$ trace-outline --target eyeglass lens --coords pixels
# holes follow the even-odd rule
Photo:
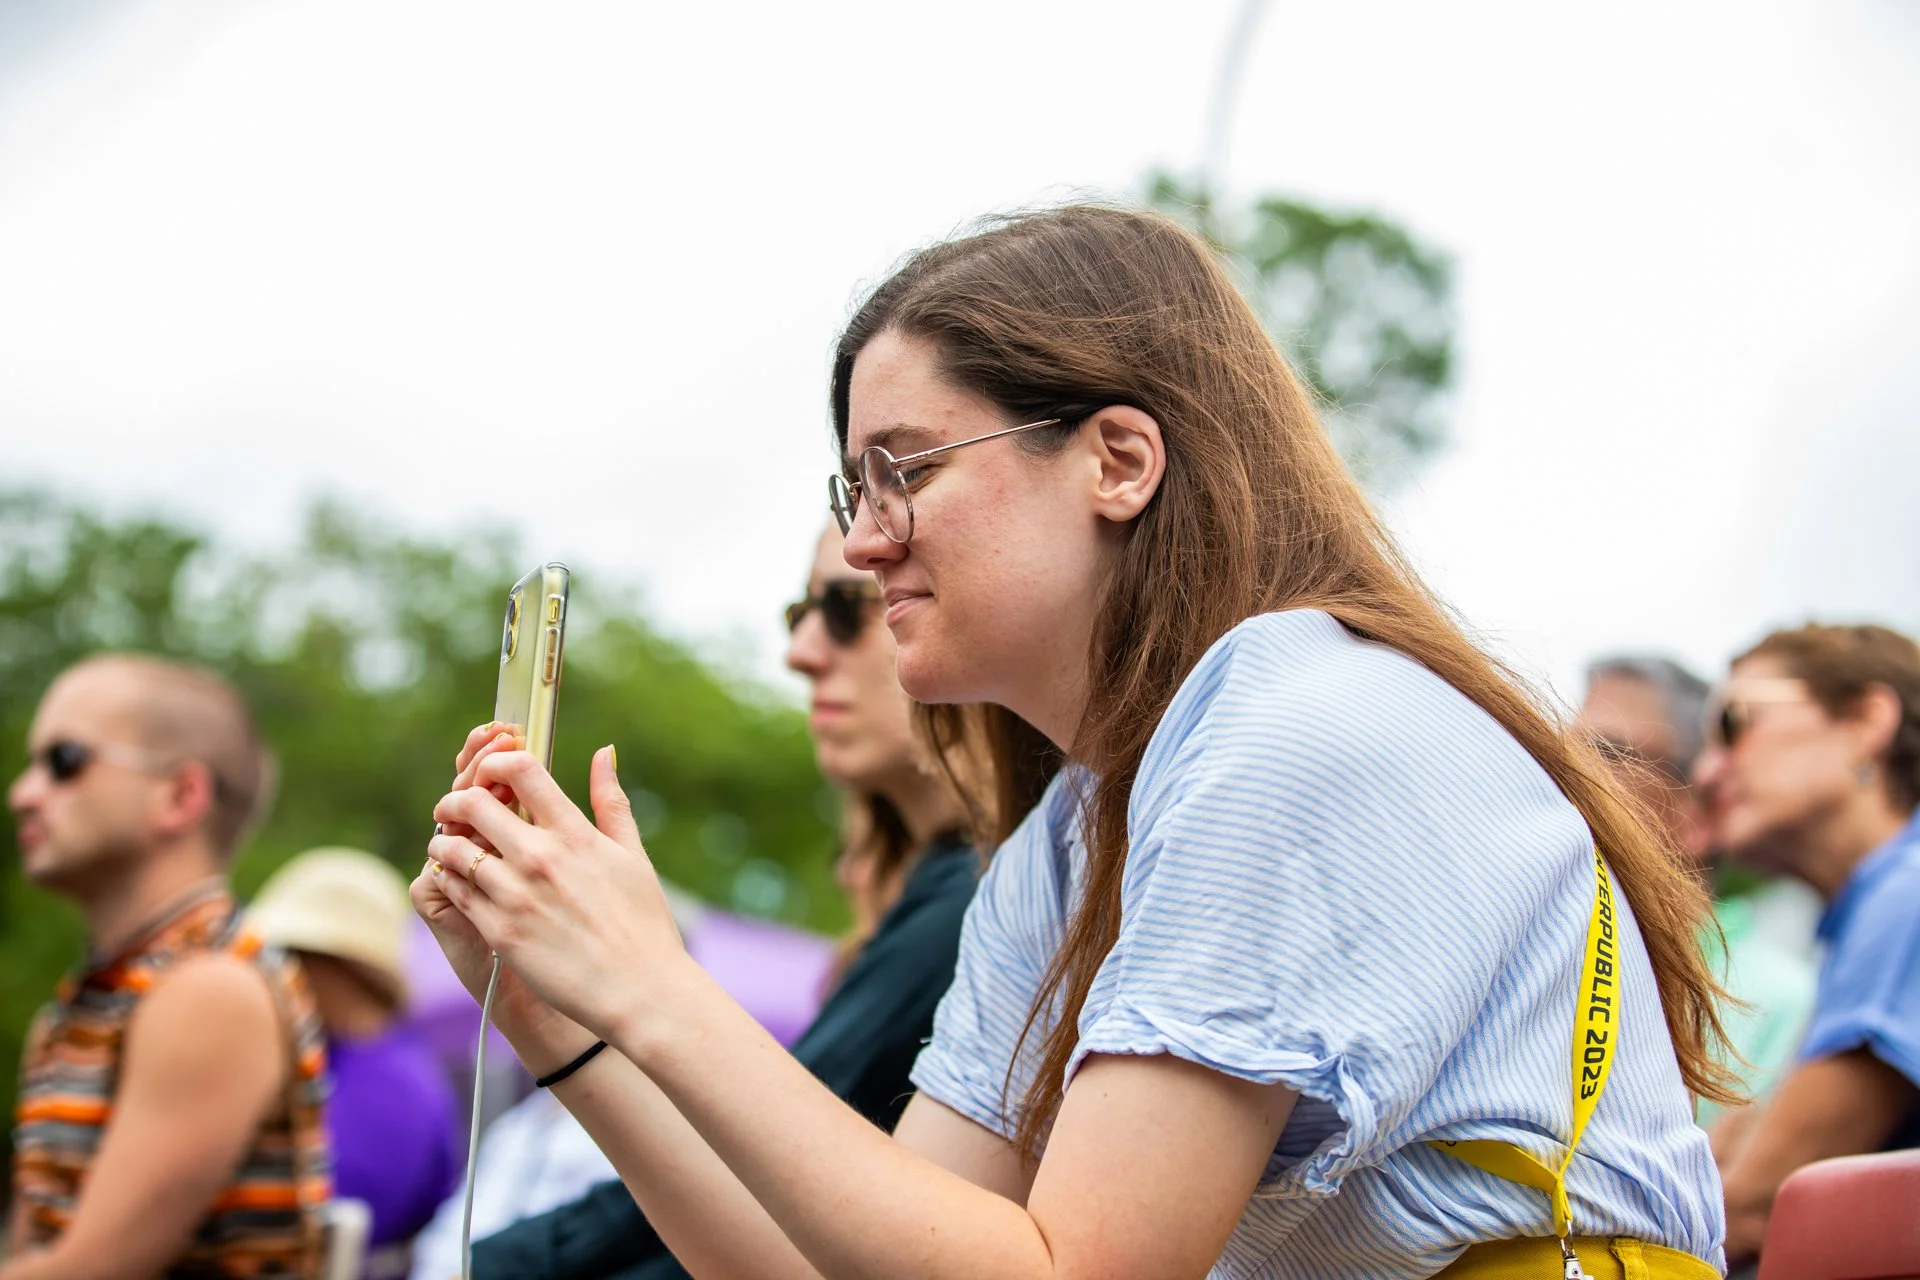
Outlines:
[[[60,740],[49,744],[39,754],[40,759],[56,783],[67,783],[78,777],[92,760],[92,752],[83,744],[69,740]]]
[[[867,620],[866,604],[873,597],[859,585],[850,583],[828,583],[818,596],[811,596],[787,606],[786,617],[789,631],[795,631],[813,609],[818,608],[830,639],[842,646],[853,644],[859,637]]]
[[[871,503],[877,524],[890,540],[903,543],[911,537],[913,517],[911,504],[903,477],[887,451],[876,446],[863,452],[859,465],[860,477],[857,489],[837,474],[829,478],[830,505],[843,535],[850,533],[861,502]]]
[[[845,478],[837,474],[829,476],[830,507],[841,532],[844,536],[849,533],[857,511],[857,500]]]
[[[883,532],[894,541],[904,543],[910,538],[912,529],[912,510],[904,479],[892,458],[885,450],[876,446],[866,450],[861,457],[861,475],[863,495],[872,505],[877,522]]]
[[[1747,718],[1734,703],[1727,703],[1720,708],[1717,719],[1718,732],[1721,743],[1728,748],[1735,746],[1746,726]]]

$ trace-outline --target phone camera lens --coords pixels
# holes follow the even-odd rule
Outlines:
[[[503,632],[501,659],[503,664],[511,660],[517,649],[517,636],[520,613],[520,597],[518,593],[510,595]]]

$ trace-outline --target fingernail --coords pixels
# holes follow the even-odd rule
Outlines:
[[[610,765],[613,770],[617,773],[618,769],[617,752],[617,748],[610,744],[608,748]]]

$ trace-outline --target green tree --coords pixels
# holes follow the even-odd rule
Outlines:
[[[243,555],[163,518],[110,519],[42,493],[0,493],[0,742],[17,762],[38,696],[64,667],[102,649],[138,650],[193,659],[228,674],[247,695],[281,766],[281,789],[269,820],[238,858],[232,877],[243,896],[298,850],[339,842],[374,849],[411,875],[421,862],[433,804],[450,780],[452,756],[469,728],[490,715],[504,590],[525,566],[507,537],[448,543],[405,537],[337,505],[316,508],[298,545],[278,556]],[[843,906],[832,885],[834,798],[816,772],[802,714],[755,684],[716,671],[649,624],[635,592],[585,571],[576,575],[555,755],[555,776],[584,804],[586,763],[595,747],[614,742],[654,859],[664,877],[708,900],[824,930],[843,927]],[[9,1101],[26,1022],[83,948],[78,914],[11,871],[0,877],[0,1076]],[[0,855],[17,862],[16,831],[0,823]]]
[[[1390,484],[1445,440],[1444,396],[1454,373],[1454,323],[1451,261],[1384,216],[1333,212],[1299,200],[1265,195],[1243,208],[1221,209],[1208,190],[1161,171],[1148,181],[1148,203],[1180,218],[1206,238],[1246,290],[1269,331],[1320,400],[1327,429],[1357,475],[1377,485]]]

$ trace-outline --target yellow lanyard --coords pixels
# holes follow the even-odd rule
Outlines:
[[[1606,1083],[1617,1039],[1616,933],[1613,897],[1605,861],[1596,847],[1594,857],[1597,890],[1588,930],[1572,1039],[1572,1128],[1568,1147],[1557,1167],[1551,1166],[1511,1143],[1495,1140],[1434,1141],[1429,1144],[1493,1175],[1546,1192],[1551,1199],[1554,1227],[1570,1264],[1568,1275],[1580,1275],[1565,1242],[1571,1233],[1571,1215],[1564,1177]]]

